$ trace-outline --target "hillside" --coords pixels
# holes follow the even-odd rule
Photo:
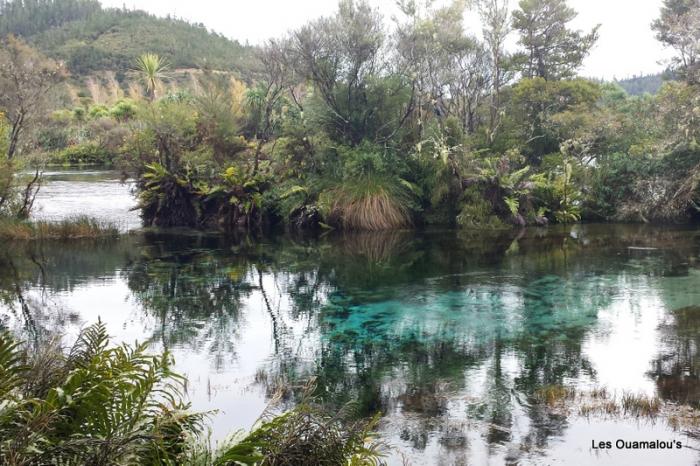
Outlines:
[[[664,76],[661,74],[656,74],[652,75],[636,76],[632,78],[616,81],[628,94],[633,95],[654,94],[658,93],[664,81]]]
[[[250,48],[206,29],[203,25],[172,18],[160,18],[142,11],[132,11],[124,9],[104,9],[97,0],[0,0],[0,36],[13,34],[23,38],[51,57],[65,62],[71,72],[78,75],[107,70],[116,71],[118,79],[128,70],[132,68],[136,57],[146,52],[154,52],[166,58],[172,68],[206,68],[239,72],[245,68]]]

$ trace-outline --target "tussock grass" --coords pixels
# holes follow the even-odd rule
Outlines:
[[[346,230],[369,231],[380,231],[404,228],[412,224],[410,211],[406,197],[398,188],[394,188],[388,183],[372,180],[366,180],[352,185],[346,184],[327,192],[323,203],[327,205],[328,217],[333,223],[338,223]]]
[[[51,239],[74,239],[97,238],[115,237],[119,235],[119,229],[112,223],[85,216],[78,216],[57,222],[35,221],[0,220],[0,239],[7,240],[17,240],[21,241]]]

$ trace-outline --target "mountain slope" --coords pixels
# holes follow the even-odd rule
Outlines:
[[[104,9],[97,0],[0,0],[0,36],[12,34],[22,37],[51,57],[65,62],[73,74],[88,74],[96,71],[109,70],[123,72],[133,68],[136,57],[146,52],[156,53],[166,58],[172,68],[206,68],[231,71],[242,71],[249,59],[251,48],[209,31],[204,26],[172,18],[160,18],[141,11],[131,11],[123,9]]]

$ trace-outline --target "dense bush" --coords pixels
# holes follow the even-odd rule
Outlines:
[[[90,142],[70,146],[58,152],[51,154],[50,159],[51,163],[66,165],[106,165],[112,163],[114,155],[98,144]]]

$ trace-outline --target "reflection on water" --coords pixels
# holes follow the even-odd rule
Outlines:
[[[695,450],[593,453],[591,440],[680,440],[692,448],[700,447],[698,432],[673,432],[662,422],[651,424],[612,419],[583,419],[549,412],[533,402],[534,393],[544,385],[606,386],[612,391],[657,394],[669,401],[698,406],[700,397],[700,230],[590,225],[488,234],[444,232],[333,235],[322,238],[224,239],[218,236],[149,233],[106,243],[33,244],[10,248],[1,259],[0,284],[4,324],[32,341],[58,329],[72,338],[81,326],[101,318],[117,341],[149,340],[155,348],[170,348],[190,381],[189,394],[197,410],[220,409],[214,420],[215,437],[253,423],[276,388],[317,376],[320,396],[336,404],[357,399],[362,414],[383,412],[382,436],[401,451],[393,453],[392,462],[401,464],[402,456],[416,464],[586,463],[695,464],[700,457]]]
[[[52,221],[62,220],[67,217],[78,215],[85,215],[116,224],[123,231],[138,229],[141,225],[141,221],[137,212],[132,210],[136,205],[136,200],[133,194],[134,182],[128,181],[124,182],[118,172],[99,170],[91,171],[62,169],[43,172],[42,186],[36,198],[32,214],[34,219]]]

